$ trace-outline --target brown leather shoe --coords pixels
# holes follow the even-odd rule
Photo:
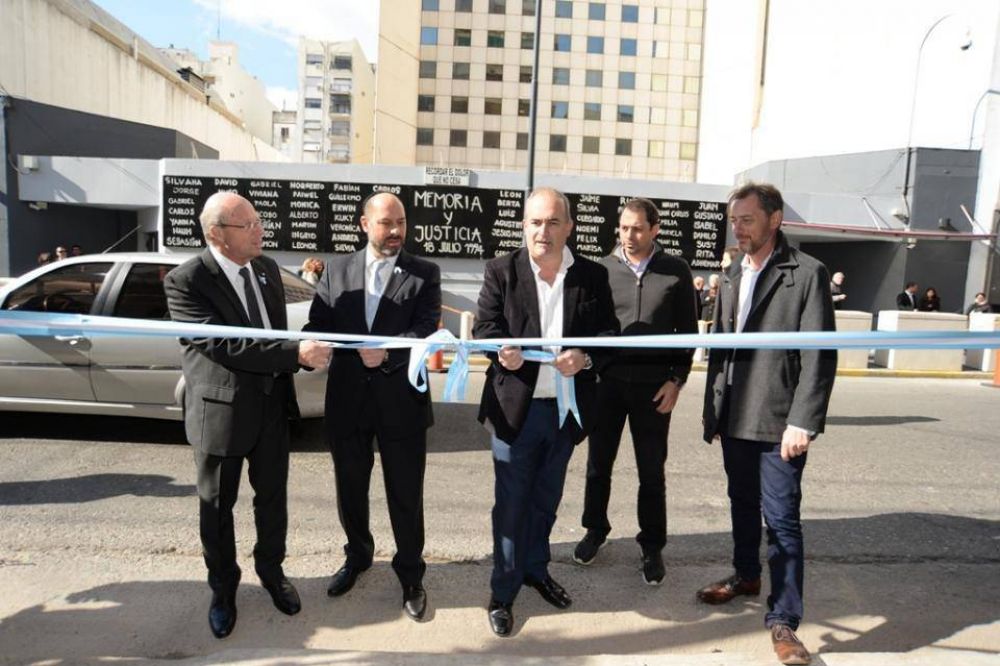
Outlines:
[[[760,578],[753,580],[744,580],[737,575],[733,575],[726,579],[708,585],[697,592],[697,598],[704,603],[715,605],[726,603],[738,596],[756,596],[760,594],[761,582]]]
[[[771,628],[771,638],[773,648],[780,662],[787,665],[808,665],[811,661],[811,655],[789,626],[782,624],[774,624]]]

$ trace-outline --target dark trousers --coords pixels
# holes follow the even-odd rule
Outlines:
[[[759,579],[761,571],[759,556],[762,512],[767,531],[769,572],[771,581],[771,593],[767,600],[769,610],[765,618],[766,626],[781,622],[796,630],[803,614],[803,575],[804,567],[803,538],[800,519],[801,481],[807,455],[782,461],[780,443],[761,442],[728,437],[722,435],[722,447],[731,507],[732,532],[734,541],[733,564],[737,574],[746,579]]]
[[[330,443],[334,466],[339,518],[348,540],[344,548],[348,565],[362,570],[371,567],[374,553],[374,540],[370,530],[369,489],[374,460],[373,441],[377,438],[390,519],[397,551],[391,564],[402,586],[420,586],[426,567],[422,554],[424,542],[423,487],[426,458],[426,430],[420,429],[418,433],[402,438],[385,438],[378,433],[377,419],[369,411],[372,400],[368,400],[366,412],[360,416],[359,429],[352,434],[346,435],[331,432]]]
[[[494,566],[491,579],[492,598],[504,603],[512,603],[526,577],[542,581],[548,574],[548,564],[551,558],[549,540],[562,494],[568,463],[574,448],[572,440],[566,429],[559,429],[557,408],[554,400],[533,400],[521,431],[513,442],[508,443],[494,437],[492,447],[495,476],[495,504],[492,511],[494,550]]]
[[[245,456],[248,466],[248,477],[254,493],[253,504],[257,539],[253,552],[256,573],[263,580],[272,580],[283,575],[282,564],[286,554],[287,514],[287,481],[289,465],[289,441],[285,394],[278,390],[265,404],[265,413],[255,447]],[[197,487],[200,503],[200,531],[204,560],[208,569],[208,580],[212,589],[219,592],[235,588],[241,575],[236,552],[233,511],[238,495],[244,456],[217,456],[194,450],[197,473]]]
[[[631,383],[613,379],[603,379],[598,385],[600,412],[595,429],[589,436],[586,484],[582,525],[605,537],[612,531],[607,513],[611,489],[613,469],[627,415],[631,432],[639,480],[637,512],[640,531],[636,539],[644,551],[660,551],[666,543],[666,501],[664,468],[668,450],[667,443],[670,415],[657,413],[653,397],[662,384],[644,383]]]

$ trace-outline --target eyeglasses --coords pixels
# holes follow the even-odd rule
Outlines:
[[[260,219],[256,219],[247,224],[236,224],[216,222],[215,226],[237,228],[245,230],[253,230],[263,228]]]

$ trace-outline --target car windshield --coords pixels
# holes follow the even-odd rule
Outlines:
[[[284,288],[286,304],[298,303],[312,300],[315,292],[314,287],[307,282],[286,269],[282,268],[281,275]]]

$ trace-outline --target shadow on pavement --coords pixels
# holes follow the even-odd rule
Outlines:
[[[933,423],[940,422],[939,418],[923,416],[905,416],[879,415],[877,416],[828,416],[826,422],[828,426],[832,425],[845,426],[891,426],[918,423]]]
[[[174,485],[175,478],[159,475],[107,473],[64,478],[17,482],[0,482],[0,506],[46,504],[69,504],[95,501],[124,495],[162,497],[179,497],[196,495],[195,485]]]
[[[278,614],[252,575],[245,577],[238,596],[239,620],[235,633],[223,643],[212,638],[205,624],[210,594],[205,584],[191,581],[136,581],[102,585],[17,612],[0,622],[0,644],[9,658],[81,661],[98,657],[180,659],[228,650],[330,648],[366,649],[348,631],[361,627],[379,627],[377,631],[404,634],[411,653],[435,652],[434,637],[463,645],[450,654],[500,654],[538,657],[660,653],[743,635],[766,637],[762,627],[765,597],[736,601],[728,606],[710,607],[695,602],[694,591],[704,583],[728,574],[728,533],[673,535],[667,550],[667,577],[662,587],[646,587],[639,578],[637,549],[628,537],[611,542],[592,566],[583,569],[568,562],[574,543],[555,544],[551,572],[574,596],[574,605],[566,612],[547,606],[532,589],[525,588],[514,605],[517,633],[511,640],[495,640],[489,632],[484,607],[488,597],[489,561],[429,564],[425,580],[434,620],[419,626],[401,618],[401,591],[388,562],[379,561],[344,598],[326,598],[327,577],[295,578],[304,603],[303,613],[291,618]],[[1000,521],[931,514],[901,513],[860,518],[806,521],[807,554],[807,625],[820,629],[821,642],[810,645],[819,652],[904,652],[933,644],[968,627],[997,621],[994,582],[1000,573],[996,541]],[[638,630],[614,633],[589,614],[632,612],[658,623],[641,622]],[[584,635],[534,629],[534,619],[557,613],[578,621]],[[844,628],[846,616],[870,618],[870,631]],[[471,614],[440,613],[451,609],[469,609]],[[386,650],[381,643],[367,649]]]

